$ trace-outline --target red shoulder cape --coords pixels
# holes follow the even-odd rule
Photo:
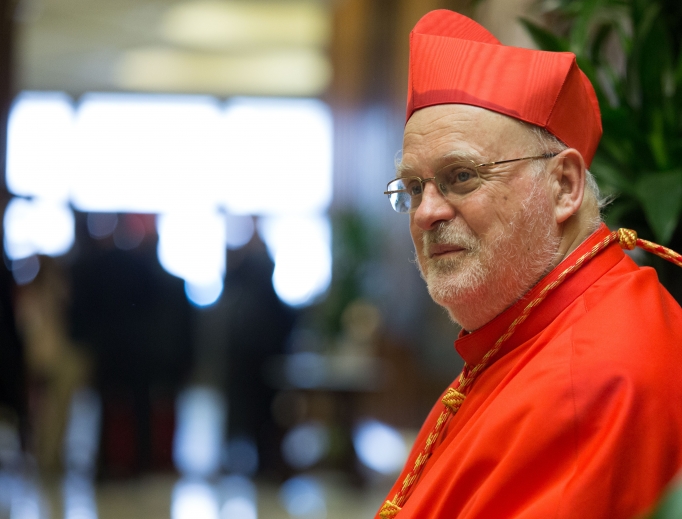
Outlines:
[[[509,518],[588,518],[631,519],[652,506],[682,465],[682,309],[660,284],[653,269],[640,268],[613,243],[553,291],[507,341],[492,364],[477,378],[460,410],[449,423],[398,519]],[[569,264],[608,235],[608,228],[602,226],[519,302],[477,331],[460,335],[454,347],[471,366],[477,363],[535,295]],[[387,498],[395,495],[443,407],[438,401],[424,423],[404,469]]]

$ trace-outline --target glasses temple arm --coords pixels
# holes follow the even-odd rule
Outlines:
[[[523,160],[546,159],[552,158],[558,155],[558,153],[547,153],[539,155],[506,160],[491,162],[489,163],[477,164],[476,167],[484,167],[502,164],[514,162]]]

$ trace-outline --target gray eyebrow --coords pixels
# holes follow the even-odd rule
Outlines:
[[[413,169],[408,166],[406,166],[401,162],[396,165],[396,178],[411,176],[417,176],[415,175],[410,175],[409,172]]]
[[[460,150],[454,150],[443,155],[435,162],[437,169],[459,160],[464,160],[473,161],[478,164],[482,162],[482,157],[476,154]],[[406,165],[405,166],[401,160],[396,166],[396,178],[411,176],[419,176],[413,167]]]

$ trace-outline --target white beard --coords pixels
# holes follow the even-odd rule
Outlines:
[[[434,301],[448,310],[452,319],[468,330],[473,330],[485,324],[518,300],[540,280],[554,265],[560,240],[549,200],[538,179],[523,204],[523,209],[516,214],[499,235],[492,237],[475,235],[461,218],[440,224],[437,228],[423,233],[423,251],[428,251],[430,246],[436,244],[450,244],[462,247],[466,250],[455,257],[428,258],[424,268],[420,267],[430,294]]]

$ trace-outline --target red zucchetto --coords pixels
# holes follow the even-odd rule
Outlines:
[[[600,111],[594,89],[585,75],[578,67],[574,53],[545,52],[503,45],[482,26],[463,15],[447,10],[436,10],[425,15],[416,25],[410,35],[410,60],[408,84],[407,119],[418,109],[439,104],[464,104],[482,107],[545,128],[567,145],[578,150],[589,167],[602,134]]]

